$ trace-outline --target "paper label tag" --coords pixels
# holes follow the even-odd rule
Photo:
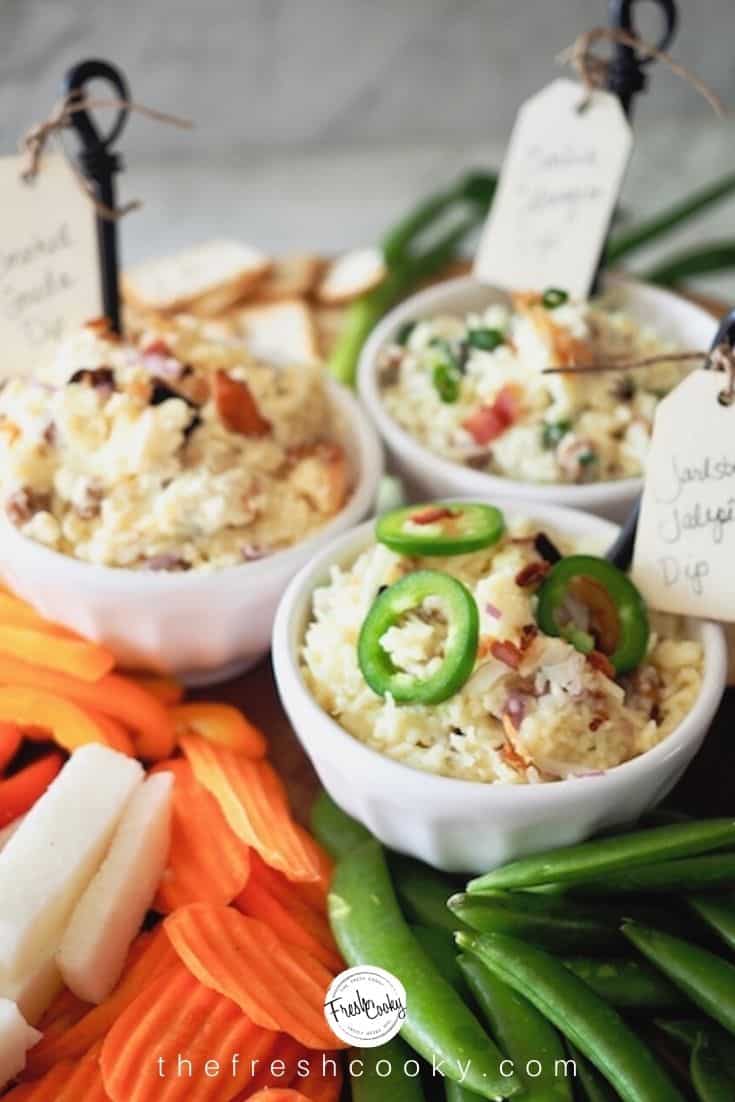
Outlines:
[[[83,321],[102,313],[94,208],[82,191],[61,154],[44,155],[38,177],[28,184],[20,178],[21,161],[19,157],[0,157],[0,209],[3,213],[0,247],[0,378],[27,375],[50,362],[60,340]]]
[[[498,189],[483,233],[474,266],[474,274],[480,281],[514,290],[542,290],[550,286],[562,288],[574,297],[586,298],[590,292],[632,147],[632,133],[616,95],[596,90],[585,109],[578,110],[585,93],[578,82],[559,78],[525,103],[519,111],[501,173]]]
[[[649,604],[659,610],[735,622],[735,590],[733,568],[735,561],[735,407],[719,404],[718,396],[728,382],[726,373],[701,369],[690,374],[658,406],[648,460],[634,555],[632,576]]]

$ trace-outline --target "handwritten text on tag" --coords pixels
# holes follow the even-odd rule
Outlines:
[[[648,461],[633,563],[633,578],[650,604],[661,610],[735,622],[735,586],[732,581],[735,558],[735,406],[720,405],[718,396],[728,381],[725,373],[701,369],[690,374],[658,407]]]
[[[474,270],[479,281],[513,289],[542,290],[550,286],[563,288],[575,297],[588,297],[632,148],[632,133],[616,96],[596,90],[583,110],[579,108],[585,92],[577,82],[559,78],[525,103],[519,111],[501,173],[498,189],[480,244]]]
[[[0,237],[0,336],[2,347],[0,377],[26,375],[49,363],[60,340],[77,325],[101,312],[97,248],[93,207],[81,191],[68,166],[59,154],[44,155],[39,175],[33,182],[26,184],[20,178],[21,161],[19,157],[0,158],[0,204],[2,233]]]

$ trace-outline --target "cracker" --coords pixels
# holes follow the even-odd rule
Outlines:
[[[342,255],[330,264],[316,290],[316,297],[319,302],[329,305],[336,305],[346,303],[364,294],[382,282],[386,274],[386,267],[381,250],[375,247],[367,247],[353,250]]]
[[[304,302],[296,299],[282,302],[248,306],[238,311],[235,316],[237,330],[252,355],[259,359],[278,364],[300,363],[311,364],[320,361],[320,355],[316,329],[312,313]]]
[[[270,271],[255,289],[251,301],[259,303],[280,301],[308,296],[312,292],[324,266],[322,258],[314,254],[288,254],[275,261]]]
[[[266,275],[271,263],[267,256],[255,248],[229,240],[213,240],[202,245],[187,249],[175,254],[146,261],[123,273],[121,281],[122,294],[126,302],[140,310],[170,314],[186,310],[204,316],[216,316],[241,299]]]

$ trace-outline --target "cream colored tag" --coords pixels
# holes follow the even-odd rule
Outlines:
[[[60,340],[83,321],[102,313],[94,210],[61,154],[44,155],[39,175],[27,185],[20,177],[21,159],[17,156],[0,158],[0,338],[0,378],[29,374],[50,361]]]
[[[633,578],[650,605],[661,610],[735,622],[735,407],[719,404],[718,396],[728,382],[726,373],[701,369],[690,374],[658,407],[648,461],[633,563]]]
[[[480,281],[514,290],[542,290],[549,287],[562,288],[574,297],[585,298],[590,292],[632,147],[632,133],[616,96],[596,90],[583,110],[579,109],[585,93],[580,84],[571,80],[557,79],[525,103],[519,111],[501,173],[497,191],[475,260],[474,273]]]

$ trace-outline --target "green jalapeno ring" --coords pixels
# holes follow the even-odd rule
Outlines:
[[[595,598],[593,610],[601,613],[605,622],[601,627],[606,638],[598,648],[604,651],[618,674],[626,673],[639,665],[646,653],[649,637],[649,626],[646,606],[639,591],[625,574],[606,560],[590,555],[573,555],[562,559],[552,567],[538,591],[537,623],[545,634],[564,638],[585,653],[588,648],[589,634],[572,624],[566,626],[559,623],[558,614],[572,590],[574,583],[580,581],[591,587],[590,594]]]
[[[362,626],[358,642],[358,663],[368,685],[381,697],[389,693],[397,703],[438,704],[455,694],[470,676],[476,659],[479,629],[479,614],[473,596],[461,582],[446,573],[429,570],[421,570],[407,575],[382,592],[372,605]],[[381,645],[381,638],[405,614],[419,607],[427,597],[438,597],[443,603],[448,622],[448,632],[443,660],[439,669],[425,678],[417,677],[397,668]]]
[[[499,541],[505,530],[503,513],[496,507],[479,503],[448,503],[412,505],[385,513],[376,521],[376,539],[397,553],[426,556],[450,556],[480,550],[493,545]],[[430,515],[433,510],[438,514],[434,521],[424,520],[407,527],[412,520]]]

